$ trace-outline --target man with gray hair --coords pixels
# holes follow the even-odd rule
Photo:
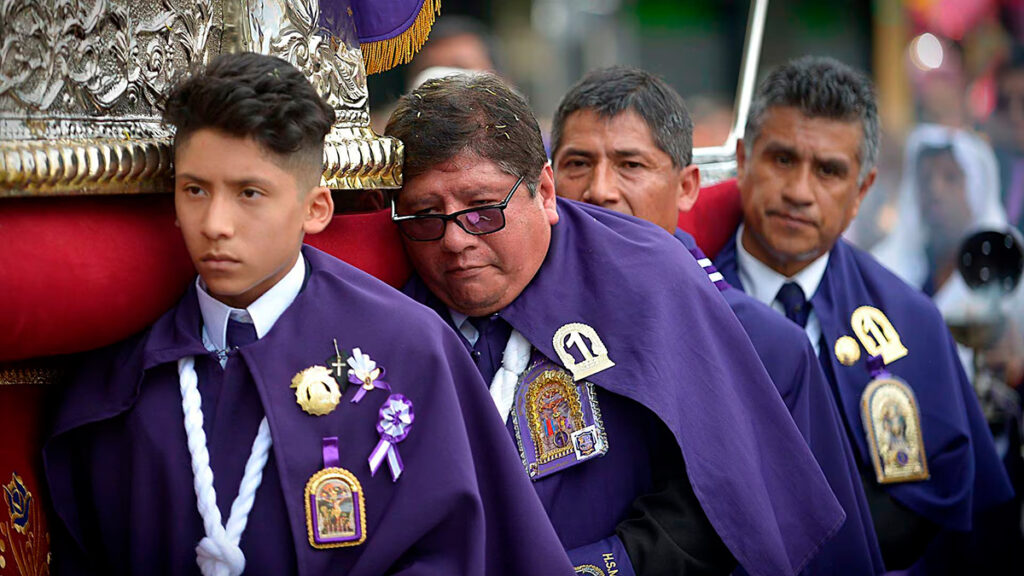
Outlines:
[[[489,386],[495,406],[560,540],[580,574],[730,574],[738,562],[751,575],[796,574],[842,524],[843,512],[736,320],[705,275],[679,243],[647,223],[557,197],[537,122],[523,98],[492,74],[452,76],[427,82],[400,101],[386,131],[405,143],[404,185],[393,200],[393,214],[416,272],[404,292],[432,308],[458,332]],[[640,525],[654,545],[637,544]],[[686,300],[674,296],[679,289],[691,295]]]
[[[702,265],[736,315],[848,516],[843,526],[806,567],[803,574],[873,575],[885,571],[857,467],[832,392],[810,345],[802,335],[801,329],[763,304],[731,286],[719,275],[691,236],[677,227],[679,213],[688,211],[697,199],[700,183],[699,168],[691,164],[693,123],[681,96],[661,79],[641,69],[619,66],[591,71],[572,87],[563,98],[553,119],[553,161],[558,196],[582,201],[648,220],[676,237]],[[678,292],[680,299],[690,297],[684,292]]]
[[[916,566],[932,573],[957,573],[985,561],[972,552],[969,532],[981,524],[986,515],[1013,494],[970,385],[957,356],[955,344],[938,311],[927,297],[908,286],[866,254],[840,238],[875,179],[880,124],[873,89],[867,77],[830,58],[804,57],[773,70],[757,87],[744,139],[737,144],[738,184],[742,200],[743,222],[732,241],[717,255],[715,265],[727,280],[801,326],[815,349],[834,390],[858,459],[886,567],[892,570]]]

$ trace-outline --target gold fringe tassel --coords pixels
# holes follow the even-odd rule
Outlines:
[[[367,74],[373,74],[389,70],[400,64],[408,63],[425,43],[441,7],[441,0],[424,0],[420,11],[413,23],[403,32],[394,38],[360,44],[362,51]]]

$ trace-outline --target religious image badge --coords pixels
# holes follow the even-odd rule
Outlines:
[[[308,540],[313,548],[323,549],[355,546],[364,543],[366,536],[366,522],[364,494],[360,483],[354,474],[340,466],[338,437],[327,437],[322,440],[324,468],[312,476],[306,484],[304,497]]]
[[[317,416],[322,416],[331,413],[337,406],[341,397],[341,391],[338,384],[325,366],[318,365],[307,368],[294,376],[290,387],[295,389],[296,401],[303,410],[309,414]]]
[[[874,378],[866,388],[861,399],[861,413],[877,481],[882,484],[927,480],[929,476],[922,431],[920,414],[914,393],[908,384],[885,370],[884,362],[880,356],[872,356],[867,362]]]
[[[575,382],[571,375],[535,350],[531,362],[517,383],[513,406],[515,416],[513,421],[517,444],[524,467],[531,478],[536,480],[607,453],[608,442],[593,384],[587,381]]]
[[[614,366],[607,349],[595,330],[587,324],[576,322],[563,325],[555,333],[553,337],[553,347],[563,366],[571,372],[574,380],[578,381]],[[579,354],[579,358],[573,354],[573,348]]]

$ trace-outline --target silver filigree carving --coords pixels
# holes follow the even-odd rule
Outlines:
[[[0,111],[25,113],[136,114],[155,116],[157,104],[182,69],[205,54],[213,16],[212,0],[201,0],[184,9],[167,0],[160,3],[119,3],[106,0],[55,0],[44,2],[29,0],[0,0]]]
[[[401,184],[402,146],[396,139],[377,137],[370,129],[365,70],[359,45],[348,45],[320,24],[319,0],[0,0],[0,196],[149,192],[169,190],[171,133],[160,122],[160,104],[173,83],[190,68],[203,65],[223,51],[251,50],[283,57],[300,68],[335,110],[338,117],[325,145],[324,182],[335,188],[393,188]]]
[[[341,125],[367,125],[368,119],[366,79],[361,50],[337,41],[320,26],[320,9],[318,0],[272,0],[259,2],[259,9],[249,10],[249,38],[252,50],[281,57],[292,63],[302,71],[336,112]]]

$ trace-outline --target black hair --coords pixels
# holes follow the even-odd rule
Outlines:
[[[878,156],[880,133],[877,105],[872,84],[865,75],[834,59],[826,57],[805,56],[789,62],[772,70],[759,84],[753,99],[745,129],[744,142],[746,153],[750,156],[761,129],[767,111],[773,107],[794,107],[807,117],[860,123],[862,128],[862,139],[858,158],[861,166],[858,182],[862,183],[875,165]]]
[[[167,99],[163,116],[164,123],[175,128],[174,148],[183,144],[198,130],[212,128],[232,136],[253,139],[263,148],[281,158],[303,180],[316,176],[317,182],[322,172],[324,139],[335,119],[335,113],[301,72],[288,62],[276,57],[252,53],[234,53],[219,56],[204,69],[191,74],[176,85]]]
[[[624,66],[614,66],[589,72],[566,93],[557,110],[552,125],[552,156],[560,147],[566,120],[574,113],[581,110],[592,110],[603,118],[610,119],[626,111],[632,110],[645,121],[657,146],[671,158],[674,166],[680,168],[687,166],[692,162],[693,121],[681,96],[659,77],[641,69]]]

